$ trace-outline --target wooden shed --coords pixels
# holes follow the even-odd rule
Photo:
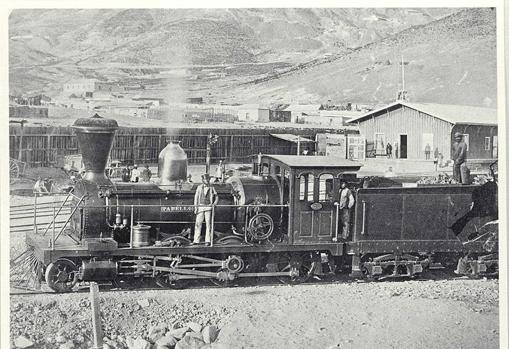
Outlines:
[[[468,147],[468,159],[493,159],[498,157],[498,143],[497,110],[495,109],[467,106],[436,104],[412,103],[404,101],[397,101],[386,106],[369,112],[353,119],[348,122],[359,127],[360,134],[366,138],[366,145],[368,156],[370,148],[372,156],[386,156],[387,143],[391,143],[393,156],[397,154],[397,158],[425,159],[425,150],[428,144],[431,151],[431,159],[436,149],[447,159],[451,154],[454,133],[459,132],[463,134]]]

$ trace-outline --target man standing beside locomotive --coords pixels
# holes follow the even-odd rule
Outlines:
[[[461,171],[462,167],[466,167],[467,151],[467,146],[463,139],[463,135],[457,131],[454,136],[455,140],[452,146],[452,150],[453,170],[453,178],[459,183],[467,183],[467,178],[463,178]]]
[[[354,197],[350,189],[346,187],[346,182],[341,180],[341,188],[339,191],[339,203],[336,204],[339,205],[339,213],[342,226],[342,230],[341,231],[342,235],[342,239],[347,240],[349,236],[350,222],[350,210],[353,206],[355,202]]]
[[[195,228],[193,244],[196,244],[200,243],[201,231],[203,220],[205,220],[206,225],[205,244],[210,246],[211,238],[211,225],[213,208],[218,202],[218,196],[216,191],[210,183],[211,178],[209,174],[204,174],[202,177],[202,184],[197,187],[194,199],[194,212],[196,215]]]

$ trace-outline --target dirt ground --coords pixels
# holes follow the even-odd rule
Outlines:
[[[202,325],[215,324],[221,329],[214,347],[235,349],[248,348],[381,348],[498,348],[498,280],[471,280],[462,278],[436,281],[361,282],[343,280],[327,283],[314,283],[291,286],[273,285],[227,288],[206,288],[175,290],[101,291],[101,308],[105,334],[115,348],[126,348],[125,342],[128,337],[146,336],[151,326],[162,324],[179,327],[191,320]],[[58,348],[56,341],[71,343],[73,348],[90,348],[91,328],[89,296],[86,291],[71,294],[19,295],[11,296],[11,341],[22,335],[34,342],[37,348]]]

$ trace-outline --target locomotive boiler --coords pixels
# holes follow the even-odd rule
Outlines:
[[[152,183],[134,183],[112,182],[104,172],[118,124],[114,121],[96,116],[77,120],[73,126],[76,134],[86,171],[82,179],[77,181],[63,204],[70,202],[70,214],[62,228],[50,237],[45,232],[27,234],[27,241],[42,268],[36,274],[42,276],[50,288],[58,292],[70,291],[77,283],[84,281],[105,281],[120,287],[131,287],[151,279],[163,287],[177,287],[188,281],[210,280],[224,285],[236,280],[272,277],[291,283],[303,282],[315,275],[347,268],[353,277],[383,278],[390,277],[414,277],[451,259],[464,261],[464,272],[472,276],[496,274],[498,270],[496,247],[496,181],[489,182],[485,185],[450,185],[406,188],[395,182],[388,187],[367,185],[356,174],[362,165],[358,162],[334,157],[320,156],[261,155],[256,175],[231,177],[224,183],[213,183],[220,199],[212,214],[212,246],[190,244],[190,236],[194,229],[194,196],[199,183],[187,183],[187,156],[177,143],[169,143],[160,153],[158,167],[159,181]],[[354,193],[355,201],[351,222],[351,239],[340,239],[339,189],[341,182],[346,182]]]
[[[172,236],[188,238],[194,227],[194,196],[199,183],[187,183],[187,156],[177,142],[171,142],[162,150],[158,158],[158,168],[159,180],[157,184],[147,182],[135,183],[113,182],[105,176],[105,167],[112,144],[114,132],[118,127],[116,121],[95,116],[88,119],[78,119],[73,126],[77,136],[86,170],[82,180],[77,183],[74,190],[76,204],[82,204],[77,214],[73,215],[72,231],[90,242],[94,239],[111,239],[113,244],[118,243],[122,244],[131,242],[131,239],[144,235],[136,244],[150,245]],[[213,184],[219,196],[218,206],[214,209],[214,227],[218,234],[227,235],[253,228],[244,226],[246,210],[239,210],[237,206],[251,203],[266,204],[279,204],[277,183],[269,178],[257,178],[235,178],[227,183]],[[271,221],[270,232],[280,229],[279,221]],[[275,210],[265,208],[270,212]],[[183,239],[173,239],[177,242]],[[134,230],[135,236],[130,235]]]

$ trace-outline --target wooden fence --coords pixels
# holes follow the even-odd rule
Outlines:
[[[179,140],[187,155],[190,163],[205,163],[207,139],[209,134],[218,135],[218,141],[212,147],[212,154],[211,158],[213,162],[223,159],[231,163],[247,163],[251,161],[251,157],[260,152],[266,154],[297,154],[297,144],[276,138],[270,135],[276,133],[291,133],[315,140],[315,134],[326,132],[332,133],[345,132],[341,130],[317,129],[202,129],[126,128],[120,128],[115,137],[111,155],[111,160],[119,160],[123,162],[152,163],[157,162],[159,152],[164,148],[169,141]],[[19,126],[10,126],[10,157],[27,162],[31,166],[62,166],[63,156],[79,153],[77,141],[70,128],[66,127],[24,127],[23,131]]]

